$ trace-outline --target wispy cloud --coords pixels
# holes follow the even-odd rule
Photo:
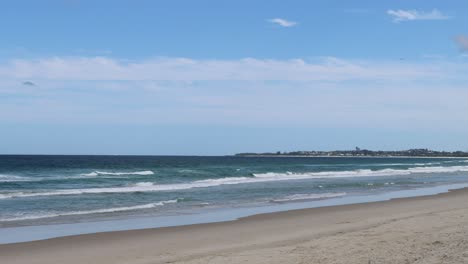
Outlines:
[[[298,23],[293,21],[289,21],[285,19],[279,18],[272,18],[274,19],[269,19],[268,22],[276,24],[282,27],[292,27],[297,25]]]
[[[259,126],[266,125],[286,127],[290,125],[352,127],[419,128],[426,126],[432,128],[435,122],[441,127],[461,127],[468,132],[468,104],[463,102],[468,96],[468,90],[464,88],[468,80],[468,63],[463,60],[404,61],[360,60],[348,60],[332,57],[313,59],[274,60],[251,58],[232,60],[204,60],[184,58],[160,58],[132,61],[107,57],[52,57],[40,59],[19,59],[8,62],[0,62],[0,95],[6,95],[0,102],[0,123],[40,124],[45,123],[74,124],[117,124],[198,125],[213,124],[220,125]],[[40,85],[33,86],[23,85],[23,81],[30,81]]]
[[[274,80],[319,81],[366,80],[373,80],[378,79],[383,80],[425,78],[435,78],[446,73],[446,66],[441,66],[395,61],[363,61],[347,60],[331,57],[309,60],[298,59],[282,60],[247,58],[235,60],[198,60],[186,58],[163,58],[129,62],[107,57],[52,57],[50,58],[26,60],[18,59],[0,64],[0,78],[6,79],[29,80],[33,81],[43,80],[149,80],[195,81],[200,80],[246,80],[253,81]]]
[[[455,38],[455,40],[461,51],[468,51],[468,36],[460,35]]]
[[[404,21],[429,20],[443,20],[450,19],[450,17],[435,9],[429,12],[414,10],[404,10],[398,9],[400,10],[389,10],[388,9],[387,14],[391,16],[396,23]]]

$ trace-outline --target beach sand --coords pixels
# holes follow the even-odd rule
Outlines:
[[[57,263],[72,264],[76,263],[117,264],[122,263],[135,264],[158,263],[344,263],[348,264],[389,263],[468,263],[468,190],[464,189],[443,194],[413,198],[396,199],[390,201],[299,210],[253,216],[230,222],[152,229],[103,233],[65,237],[39,241],[4,245],[0,245],[0,263],[11,264]]]

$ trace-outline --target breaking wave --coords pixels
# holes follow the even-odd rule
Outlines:
[[[28,181],[32,180],[32,179],[28,177],[24,177],[12,175],[4,175],[0,174],[0,182],[13,182]]]
[[[101,175],[113,175],[117,176],[126,175],[154,175],[154,172],[152,171],[147,170],[145,171],[127,172],[113,172],[99,171],[95,171],[90,173],[84,174],[82,174],[80,175],[94,177]]]
[[[4,175],[0,174],[0,182],[27,182],[48,181],[67,180],[72,179],[76,179],[99,178],[116,178],[116,176],[135,175],[139,175],[143,176],[148,175],[154,175],[154,171],[146,171],[124,172],[114,172],[96,171],[89,173],[82,174],[69,176],[58,176],[36,177],[29,177],[10,175]]]
[[[252,174],[258,178],[264,178],[280,180],[293,179],[305,179],[328,178],[340,178],[363,177],[393,176],[416,174],[437,173],[447,173],[464,172],[468,172],[468,166],[452,166],[450,167],[416,167],[405,169],[391,169],[373,170],[365,169],[349,171],[327,171],[321,172],[299,173],[285,172],[287,173],[273,173],[273,172],[257,174]]]
[[[163,206],[167,204],[177,203],[179,200],[166,200],[168,201],[163,201],[155,203],[152,203],[141,205],[125,207],[121,207],[102,209],[79,211],[66,212],[48,213],[40,214],[8,218],[0,218],[0,222],[18,221],[25,220],[31,220],[45,218],[50,218],[62,216],[84,215],[91,214],[112,213],[117,212],[130,211],[155,208],[159,206]]]
[[[291,173],[293,172],[279,173],[273,172],[254,174],[250,177],[231,177],[201,180],[184,183],[164,184],[157,184],[149,182],[142,182],[129,186],[98,188],[72,189],[37,192],[12,192],[0,194],[0,199],[42,196],[70,195],[91,194],[120,193],[145,192],[183,190],[195,188],[203,188],[224,185],[231,185],[253,183],[281,181],[312,179],[325,179],[342,178],[365,177],[395,176],[404,175],[434,173],[445,173],[468,172],[468,166],[452,166],[450,167],[415,167],[407,169],[393,169],[371,170],[367,169],[348,171],[333,171],[300,173]]]

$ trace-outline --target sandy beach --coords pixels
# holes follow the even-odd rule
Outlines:
[[[468,263],[468,189],[463,189],[437,195],[370,203],[299,210],[253,216],[230,222],[130,231],[124,231],[65,237],[39,241],[4,245],[0,245],[0,262],[12,264],[57,263],[126,263],[130,264],[163,263],[356,263]]]

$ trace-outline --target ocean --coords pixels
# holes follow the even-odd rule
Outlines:
[[[343,157],[240,157],[230,156],[210,157],[188,156],[89,156],[1,155],[0,160],[0,229],[4,228],[92,222],[153,217],[169,217],[176,218],[208,212],[236,210],[240,208],[254,209],[278,205],[303,203],[314,201],[318,204],[331,200],[346,203],[356,197],[370,197],[400,191],[413,192],[439,186],[468,183],[468,160],[451,158],[365,158]]]

